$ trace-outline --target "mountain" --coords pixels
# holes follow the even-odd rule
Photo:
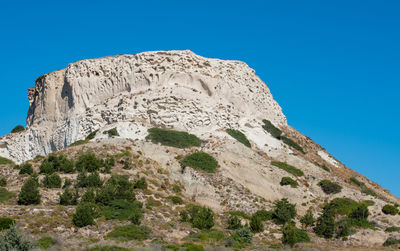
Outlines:
[[[295,244],[300,249],[333,250],[376,249],[400,239],[398,207],[399,199],[378,185],[345,166],[309,138],[289,126],[279,104],[275,101],[266,84],[243,62],[205,58],[188,51],[159,51],[84,60],[72,63],[67,68],[46,74],[37,79],[35,87],[28,89],[29,107],[26,130],[0,137],[1,174],[8,183],[2,193],[16,194],[0,203],[1,215],[14,219],[22,232],[36,240],[49,235],[56,242],[52,248],[81,250],[98,245],[117,245],[125,247],[145,247],[153,251],[168,247],[173,250],[192,245],[202,245],[208,250],[278,248],[283,244]],[[39,184],[40,203],[22,203],[20,191],[31,178]],[[78,211],[96,214],[95,220],[88,225],[77,223]],[[78,207],[71,202],[60,206],[60,194],[65,194],[66,190],[77,196]],[[303,225],[302,216],[311,212],[318,220],[315,227]],[[141,230],[135,223],[131,214],[141,207]],[[129,189],[131,183],[135,199],[125,197],[124,189]],[[227,227],[234,221],[243,227],[234,230]],[[65,189],[59,187],[68,179],[72,184]],[[290,215],[291,204],[295,205],[296,215]],[[143,234],[143,238],[133,237],[133,232]],[[127,175],[125,180],[116,175]],[[183,219],[186,211],[188,223]],[[210,216],[214,222],[210,228]],[[89,215],[78,219],[89,219]],[[133,225],[127,225],[130,218]]]

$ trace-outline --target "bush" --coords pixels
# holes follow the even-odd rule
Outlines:
[[[86,185],[88,187],[101,187],[103,184],[103,182],[100,177],[99,173],[95,171],[87,176]]]
[[[187,251],[204,251],[204,248],[200,245],[195,244],[191,243],[185,243],[180,246],[182,247]]]
[[[235,216],[242,217],[242,218],[250,220],[251,217],[244,212],[242,211],[231,211],[227,213],[231,215],[231,216]]]
[[[334,216],[332,210],[330,210],[324,209],[323,213],[322,214],[317,220],[316,225],[314,229],[314,231],[317,235],[329,239],[327,238],[332,238],[335,230],[335,223]]]
[[[389,227],[385,229],[385,232],[395,232],[400,231],[400,227]]]
[[[106,236],[109,238],[117,238],[123,240],[121,241],[139,240],[143,240],[148,239],[149,235],[152,231],[147,227],[143,226],[131,225],[127,225],[125,226],[119,226],[115,227],[115,229]]]
[[[280,135],[281,137],[282,132],[279,128],[275,127],[269,120],[265,120],[265,118],[262,122],[265,124],[261,127],[269,133],[274,137],[278,139],[279,139]]]
[[[0,250],[11,251],[29,251],[33,249],[35,247],[35,243],[31,240],[25,237],[20,233],[15,225],[11,225],[9,229],[5,230],[5,232],[1,235],[0,236]]]
[[[130,202],[122,200],[113,200],[106,206],[102,209],[102,213],[106,218],[106,220],[116,219],[122,221],[127,220],[131,220],[132,223],[136,225],[140,225],[141,219],[143,218],[142,207],[142,203],[138,202]]]
[[[25,131],[25,130],[24,126],[20,125],[18,125],[12,129],[11,133],[16,133],[20,132]]]
[[[88,203],[95,203],[95,193],[93,188],[88,188],[82,196],[80,202],[81,203],[85,202]]]
[[[271,220],[273,217],[273,212],[271,211],[263,210],[259,210],[252,215],[253,216],[255,216],[259,218],[263,221]]]
[[[257,233],[265,231],[264,230],[262,219],[257,216],[252,216],[250,222],[250,228],[253,233]]]
[[[149,134],[146,138],[147,139],[151,140],[154,144],[161,143],[162,145],[169,146],[179,148],[185,148],[193,146],[197,146],[197,147],[201,145],[201,142],[199,138],[194,135],[190,134],[186,132],[170,130],[168,130],[157,128],[152,128],[148,130]]]
[[[14,220],[10,218],[1,217],[0,220],[0,231],[2,231],[6,229],[9,229],[14,223],[15,225],[15,220]]]
[[[369,213],[368,207],[363,203],[361,203],[349,214],[349,218],[357,220],[367,220]]]
[[[33,172],[32,165],[29,163],[25,163],[24,165],[20,166],[20,168],[18,169],[20,169],[19,173],[20,175],[27,174],[31,175]]]
[[[28,178],[28,180],[24,183],[18,196],[18,204],[21,205],[40,204],[41,195],[40,194],[38,189],[38,185],[37,181],[33,178]]]
[[[231,229],[233,230],[238,229],[242,227],[241,220],[240,221],[239,217],[235,216],[230,216],[228,219],[227,224],[228,222],[228,227],[226,228]]]
[[[326,166],[324,165],[319,166],[321,165],[317,165],[320,167],[324,170],[328,172],[332,171],[330,170],[331,169]]]
[[[169,196],[168,198],[171,200],[173,204],[183,204],[183,202],[182,198],[181,198],[177,196]]]
[[[62,188],[68,188],[72,185],[72,181],[69,179],[67,177],[64,181],[64,184]]]
[[[251,147],[251,145],[249,141],[245,135],[241,132],[238,130],[231,129],[227,129],[226,132],[231,136],[241,143],[248,147]]]
[[[112,175],[107,181],[102,189],[97,192],[96,197],[96,202],[106,205],[111,201],[119,199],[123,200],[134,201],[135,199],[134,188],[133,184],[129,181],[128,176],[120,175]]]
[[[321,189],[325,192],[323,193],[330,194],[335,194],[341,192],[342,188],[340,185],[334,182],[332,182],[329,180],[321,180],[317,185],[321,187]]]
[[[311,210],[308,210],[306,214],[300,219],[301,224],[302,222],[303,227],[312,227],[314,224],[314,218],[313,214]]]
[[[0,180],[0,187],[6,187],[7,185],[7,179],[5,177],[1,177]]]
[[[365,187],[363,188],[362,188],[361,192],[364,194],[369,195],[374,197],[378,196],[377,195],[372,189]]]
[[[335,215],[337,214],[342,215],[348,215],[355,209],[356,209],[359,204],[359,203],[351,199],[343,197],[344,198],[336,198],[332,200],[326,205],[324,206],[324,210],[329,211],[327,210],[332,211],[332,214]]]
[[[61,188],[62,181],[59,175],[55,173],[54,173],[50,175],[46,174],[43,180],[42,181],[43,186],[47,188]]]
[[[276,223],[279,224],[283,224],[291,221],[296,215],[297,214],[296,209],[294,204],[289,203],[287,198],[283,198],[283,199],[275,201],[274,204],[273,218]]]
[[[181,162],[182,165],[191,167],[195,169],[206,171],[206,172],[211,173],[215,172],[216,168],[218,167],[218,163],[213,157],[206,153],[202,152],[196,152],[194,153],[186,156]]]
[[[73,191],[72,193],[67,187],[60,196],[59,203],[61,205],[66,205],[64,206],[71,205],[76,205],[77,203],[78,195],[77,191],[74,195]]]
[[[109,137],[118,136],[120,136],[116,128],[113,128],[109,130],[103,132],[103,134],[108,134]]]
[[[81,203],[77,206],[76,211],[73,215],[73,219],[72,221],[75,226],[80,227],[84,227],[90,225],[94,225],[94,220],[98,215],[98,209],[96,205],[92,203]]]
[[[10,192],[5,188],[1,187],[0,190],[0,202],[3,202],[15,197],[16,195],[14,193]]]
[[[4,157],[1,157],[0,155],[0,165],[14,165],[14,162],[11,160]]]
[[[353,233],[351,220],[350,220],[347,218],[343,218],[343,219],[336,223],[336,238],[340,238],[341,237],[345,238]]]
[[[293,188],[297,188],[298,186],[298,182],[289,177],[283,177],[280,182],[281,187],[282,186],[289,185]]]
[[[352,177],[351,179],[350,177],[350,182],[351,182],[357,186],[362,187],[366,185],[364,183],[359,181],[354,177]]]
[[[74,165],[73,161],[69,160],[66,156],[62,155],[58,155],[58,156],[54,155],[50,155],[48,158],[43,161],[39,168],[41,173],[47,174],[51,174],[58,171],[66,173],[70,173],[74,172]]]
[[[38,242],[39,246],[43,249],[46,250],[50,248],[51,247],[57,243],[52,239],[54,238],[48,237],[44,237],[38,240]]]
[[[97,158],[95,154],[90,152],[87,152],[87,153],[80,155],[76,163],[76,169],[81,172],[81,171],[85,170],[89,172],[91,172],[98,171],[101,166],[102,168],[102,162],[101,160]]]
[[[176,185],[174,185],[172,189],[175,193],[180,193],[181,191],[181,190],[180,186]]]
[[[385,205],[382,209],[382,212],[387,215],[389,214],[391,215],[395,215],[399,213],[399,211],[395,206],[389,204]]]
[[[302,176],[305,174],[301,170],[295,167],[283,162],[272,161],[271,164],[286,171],[287,172],[296,176]]]
[[[290,224],[286,224],[282,229],[282,235],[283,233],[282,239],[282,243],[287,244],[288,244],[292,247],[297,243],[306,242],[310,242],[310,239],[306,231],[296,228],[294,225]]]
[[[143,177],[141,178],[134,183],[134,188],[137,189],[147,189],[147,183],[145,178]]]
[[[304,154],[306,154],[306,153],[301,146],[296,143],[296,142],[289,138],[284,136],[280,136],[279,139],[283,141],[282,142],[291,147]]]
[[[187,208],[186,213],[181,214],[183,222],[184,221],[189,221],[192,225],[192,227],[195,227],[203,230],[206,229],[211,229],[214,225],[214,214],[212,210],[208,208],[195,205],[188,205]]]
[[[84,139],[88,141],[94,139],[96,135],[99,130],[96,130],[92,132],[88,135],[86,135],[88,136]]]
[[[249,243],[249,245],[252,241],[253,235],[251,231],[248,227],[243,227],[236,229],[233,235],[232,236],[233,239],[239,243]]]
[[[91,247],[93,248],[86,249],[86,251],[132,251],[132,249],[120,247],[118,246],[97,246],[95,247]]]
[[[397,239],[393,237],[389,237],[383,244],[383,246],[389,246],[393,245],[400,244],[400,240]]]

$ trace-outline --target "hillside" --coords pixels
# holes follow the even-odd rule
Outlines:
[[[189,250],[224,250],[241,249],[245,250],[282,249],[286,244],[302,250],[370,250],[391,249],[400,243],[400,216],[397,209],[400,200],[375,183],[343,165],[320,146],[288,125],[280,107],[266,86],[244,62],[204,58],[189,51],[144,52],[143,53],[78,61],[61,70],[39,77],[28,93],[30,103],[26,130],[0,137],[0,176],[6,181],[0,193],[0,211],[2,216],[14,220],[19,231],[33,240],[44,238],[55,241],[50,250],[84,250],[99,246],[114,245],[123,248],[142,248],[149,250],[178,250],[183,247]],[[125,250],[121,249],[90,249],[95,250]]]

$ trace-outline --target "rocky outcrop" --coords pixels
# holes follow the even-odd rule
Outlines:
[[[32,158],[39,154],[44,155],[63,148],[84,137],[93,130],[102,128],[110,124],[128,122],[139,119],[143,124],[179,128],[200,133],[216,131],[228,127],[243,127],[265,118],[280,126],[286,126],[286,119],[279,106],[274,100],[266,84],[257,77],[254,71],[243,62],[204,58],[197,55],[190,51],[160,51],[158,52],[146,52],[135,55],[124,55],[79,61],[71,64],[65,69],[49,73],[38,78],[35,87],[29,89],[28,95],[30,106],[27,118],[27,131],[18,134],[6,135],[0,139],[0,155],[21,162]]]

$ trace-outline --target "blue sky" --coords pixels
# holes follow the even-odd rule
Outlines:
[[[275,98],[282,107],[290,125],[316,141],[349,167],[359,172],[400,196],[399,176],[400,138],[399,134],[400,80],[400,1],[337,0],[333,1],[232,1],[166,1],[162,0],[156,1],[72,1],[0,1],[0,48],[1,52],[0,81],[2,89],[0,93],[1,134],[7,134],[16,124],[24,124],[28,107],[27,88],[34,86],[34,80],[42,74],[65,67],[71,62],[83,59],[153,50],[189,49],[202,56],[246,61],[269,86]]]

